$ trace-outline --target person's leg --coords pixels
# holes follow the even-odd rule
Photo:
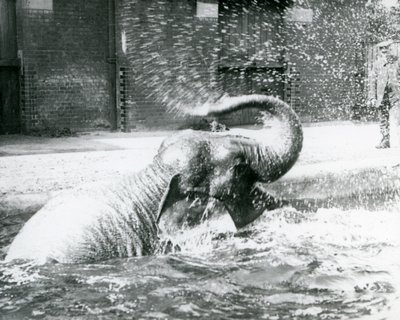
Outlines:
[[[389,115],[390,103],[388,90],[385,90],[384,96],[381,105],[379,106],[379,110],[380,130],[382,135],[382,139],[380,143],[375,147],[380,148],[389,148],[390,146]]]

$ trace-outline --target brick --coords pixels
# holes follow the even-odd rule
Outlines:
[[[21,78],[22,93],[24,97],[21,101],[24,112],[22,119],[24,129],[28,131],[36,126],[47,125],[58,127],[67,127],[78,130],[90,130],[96,120],[106,123],[110,123],[110,98],[108,88],[108,67],[105,57],[107,51],[108,39],[107,26],[108,22],[107,1],[87,0],[83,6],[81,0],[66,1],[54,0],[53,12],[49,13],[39,10],[18,10],[18,41],[19,49],[23,50],[24,62],[24,74]],[[61,112],[67,106],[68,113]]]

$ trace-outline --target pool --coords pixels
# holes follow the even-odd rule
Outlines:
[[[374,199],[375,206],[348,206],[357,201],[342,201],[321,203],[307,211],[301,211],[288,207],[266,213],[249,226],[237,233],[227,217],[223,216],[208,225],[202,225],[193,230],[176,235],[182,250],[173,254],[105,261],[100,263],[72,265],[51,264],[39,266],[26,262],[1,263],[0,268],[0,319],[167,319],[382,319],[397,319],[400,314],[400,265],[399,261],[400,245],[400,219],[398,198],[394,192],[392,198]]]

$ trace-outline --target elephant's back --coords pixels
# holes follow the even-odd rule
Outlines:
[[[161,173],[148,169],[134,175],[112,183],[91,186],[87,188],[78,188],[59,195],[52,199],[27,222],[10,245],[6,258],[7,261],[18,259],[33,260],[40,263],[54,261],[66,263],[101,260],[118,257],[140,256],[154,253],[158,246],[156,219],[156,214],[163,191],[166,187],[166,181],[159,182],[157,178]]]
[[[104,211],[104,205],[94,198],[82,195],[78,196],[75,194],[65,194],[57,197],[51,200],[27,222],[18,234],[10,246],[6,257],[6,261],[17,259],[21,259],[34,260],[40,263],[54,260],[60,262],[69,262],[75,258],[78,254],[83,254],[85,238],[88,229],[95,224],[101,212]]]

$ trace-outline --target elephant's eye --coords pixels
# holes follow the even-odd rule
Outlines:
[[[245,163],[239,163],[234,166],[234,169],[235,173],[239,175],[244,173],[244,171],[245,173],[248,167]]]

